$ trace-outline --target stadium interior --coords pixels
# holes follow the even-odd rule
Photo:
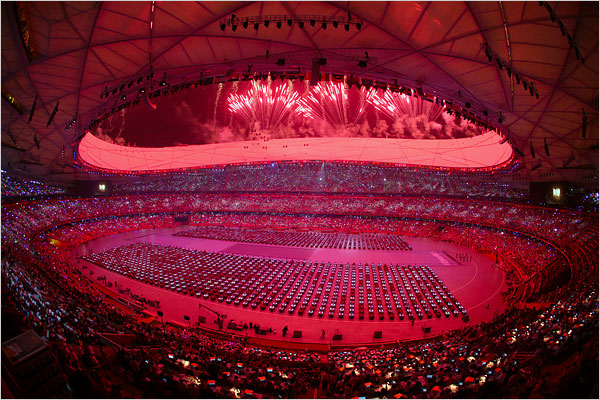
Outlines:
[[[598,398],[599,183],[598,178],[598,2],[410,2],[336,2],[17,1],[1,3],[2,42],[1,171],[2,398]]]

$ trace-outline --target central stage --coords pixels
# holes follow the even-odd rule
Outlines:
[[[423,238],[403,236],[404,240],[412,247],[412,251],[330,249],[296,247],[241,243],[226,241],[175,236],[173,234],[190,228],[186,227],[157,229],[123,233],[100,238],[83,245],[75,250],[72,257],[82,256],[136,243],[145,243],[230,254],[323,262],[340,263],[429,265],[450,291],[468,312],[469,322],[453,316],[449,317],[416,319],[413,324],[409,319],[390,321],[348,319],[322,317],[273,312],[211,301],[180,294],[125,277],[85,261],[77,260],[77,264],[88,275],[93,271],[93,277],[105,276],[108,282],[117,282],[121,288],[130,288],[131,292],[151,300],[159,300],[165,321],[174,321],[187,325],[183,315],[190,316],[193,324],[201,317],[206,321],[200,324],[204,328],[217,329],[216,314],[203,307],[198,307],[200,303],[219,313],[228,315],[223,328],[226,332],[230,319],[238,325],[259,324],[261,328],[271,328],[276,333],[256,334],[253,329],[232,330],[228,332],[260,338],[264,343],[277,345],[277,341],[290,341],[302,346],[320,347],[327,344],[356,345],[390,341],[416,339],[488,320],[504,310],[501,294],[506,289],[504,271],[494,266],[490,259],[469,249],[452,244]],[[294,331],[301,332],[301,338],[291,338]],[[283,337],[282,330],[287,325],[288,335]],[[465,255],[473,257],[468,262],[464,261]],[[431,330],[427,333],[422,329],[424,325]],[[157,309],[149,308],[150,313],[156,313]],[[381,338],[377,337],[376,332],[381,332]],[[337,340],[333,340],[334,334],[338,334]]]

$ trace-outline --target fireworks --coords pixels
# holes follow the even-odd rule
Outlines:
[[[281,84],[273,88],[276,84],[253,81],[251,89],[245,94],[240,95],[236,94],[231,94],[228,98],[228,107],[229,111],[246,121],[249,126],[253,126],[256,122],[260,123],[260,128],[273,130],[287,123],[296,113],[299,94],[293,91],[288,84]]]
[[[375,93],[374,89],[365,90],[364,88],[360,90],[360,95],[357,103],[354,107],[350,107],[348,99],[348,95],[343,83],[331,83],[320,83],[313,88],[307,95],[300,100],[298,108],[300,114],[312,120],[323,122],[337,128],[352,124],[356,124],[364,114],[366,106]]]
[[[416,117],[425,116],[430,121],[436,121],[444,111],[443,106],[414,97],[407,96],[404,94],[400,94],[387,91],[382,96],[375,94],[368,99],[375,107],[379,111],[393,119],[401,119],[406,116],[411,117]]]

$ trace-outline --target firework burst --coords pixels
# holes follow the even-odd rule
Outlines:
[[[292,90],[289,84],[283,83],[276,86],[271,82],[264,83],[257,81],[253,81],[252,86],[248,92],[240,95],[233,93],[228,97],[228,110],[243,120],[250,126],[253,126],[257,121],[263,129],[273,130],[287,123],[292,117],[296,115],[297,103],[299,98],[299,94]]]
[[[298,112],[305,117],[317,121],[322,122],[337,128],[346,126],[350,124],[356,124],[364,114],[366,106],[376,91],[372,88],[368,90],[361,88],[358,102],[354,107],[350,107],[348,99],[348,94],[343,83],[334,83],[329,82],[318,84],[304,97],[299,101]]]
[[[375,94],[369,98],[369,102],[379,111],[393,119],[400,119],[406,116],[411,117],[418,117],[425,116],[430,121],[436,121],[444,111],[444,107],[437,104],[414,97],[407,96],[404,94],[400,94],[387,91],[382,96]]]

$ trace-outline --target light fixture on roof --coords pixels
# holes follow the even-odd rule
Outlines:
[[[322,27],[325,31],[327,28],[327,23],[325,22],[322,23]]]
[[[304,21],[299,21],[298,24],[300,28],[304,28]]]
[[[159,86],[165,86],[167,85],[166,78],[167,73],[165,72],[164,71],[163,76],[160,82],[159,81]]]
[[[356,28],[359,30],[361,30],[362,24],[360,23],[356,23]]]
[[[288,18],[287,21],[287,25],[291,27],[293,23],[293,20],[290,18]]]
[[[278,29],[281,29],[282,25],[282,22],[281,21],[277,21],[276,24],[276,25]]]
[[[350,27],[350,26],[349,24],[345,24],[344,27],[345,31],[349,31]]]
[[[243,23],[243,28],[246,29],[248,28],[248,20],[245,20]]]
[[[267,27],[268,27],[270,22],[267,18],[264,22],[264,26]]]
[[[36,94],[31,108],[28,119],[28,123],[30,123],[32,119],[36,108],[38,96],[37,92]]]
[[[259,29],[259,23],[254,23],[254,29],[257,30]]]
[[[488,59],[490,63],[491,62],[493,61],[493,57],[490,49],[486,41],[485,44],[485,52]]]
[[[55,116],[58,111],[59,105],[59,101],[57,101],[53,110],[47,123],[47,127],[49,127],[51,123],[52,123]]]
[[[223,22],[220,26],[221,31],[225,31],[226,26]]]
[[[233,24],[231,28],[233,30],[231,31],[236,31],[237,29],[237,25]]]

